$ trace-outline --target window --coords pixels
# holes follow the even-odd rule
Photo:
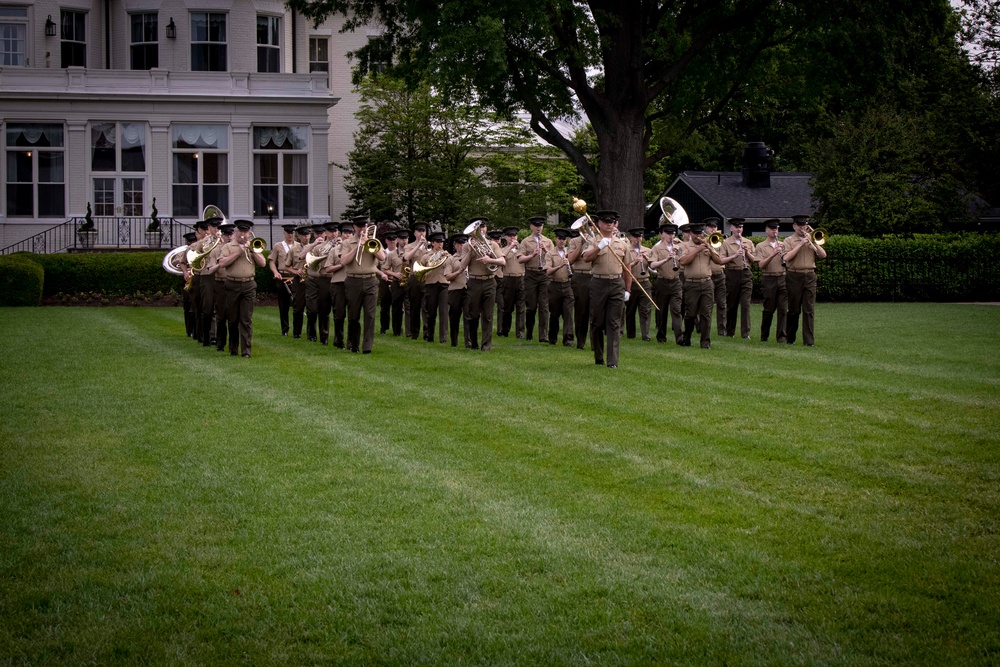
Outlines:
[[[366,73],[379,74],[384,72],[391,63],[392,47],[390,39],[386,36],[369,36],[365,55],[362,56],[361,68]]]
[[[104,122],[91,124],[91,171],[93,175],[93,189],[94,213],[101,216],[121,215],[138,217],[144,215],[144,205],[146,125],[142,123],[118,122]]]
[[[254,210],[257,215],[266,215],[270,204],[278,218],[308,217],[308,180],[307,176],[308,156],[308,128],[304,126],[253,127],[253,188]]]
[[[329,72],[329,59],[328,50],[329,40],[325,37],[309,37],[309,71],[314,72],[318,71],[325,72]]]
[[[227,15],[223,13],[197,12],[191,14],[191,71],[218,71],[223,72],[228,70],[227,57]]]
[[[228,127],[224,125],[172,125],[172,173],[173,213],[178,216],[199,216],[206,205],[213,204],[225,211],[229,209],[228,157]]]
[[[61,67],[76,66],[87,67],[86,41],[86,13],[68,10],[62,10],[61,15]]]
[[[280,38],[281,24],[280,17],[257,15],[257,72],[280,72]]]
[[[8,66],[23,67],[28,64],[26,56],[27,50],[26,40],[27,30],[27,7],[12,7],[0,6],[0,66]]]
[[[130,47],[131,69],[136,70],[147,70],[158,67],[158,16],[154,13],[130,14],[131,32],[131,42]]]
[[[7,215],[11,217],[61,217],[65,215],[64,134],[61,124],[8,123],[5,131]]]

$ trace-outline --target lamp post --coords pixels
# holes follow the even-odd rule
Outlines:
[[[269,203],[268,202],[267,206],[269,226],[269,244],[273,246],[273,216],[274,208],[273,204]]]

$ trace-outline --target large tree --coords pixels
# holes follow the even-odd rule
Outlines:
[[[873,19],[885,40],[844,46],[873,53],[897,41],[908,22],[921,21],[930,5],[938,5],[945,0],[899,0],[889,4],[851,0],[288,0],[291,6],[318,21],[335,11],[347,15],[346,29],[372,24],[382,25],[395,55],[394,66],[417,80],[428,77],[443,90],[473,90],[482,103],[504,113],[527,110],[533,131],[566,154],[596,195],[596,205],[621,210],[625,228],[639,225],[644,206],[643,173],[673,150],[679,140],[725,116],[735,101],[760,93],[746,90],[762,59],[775,48],[816,30],[841,31],[842,24]],[[599,153],[589,154],[553,122],[582,110],[593,127]],[[676,140],[650,143],[657,131]],[[364,63],[367,46],[358,54]]]

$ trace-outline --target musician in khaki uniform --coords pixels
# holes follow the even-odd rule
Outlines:
[[[385,250],[379,242],[375,252],[371,252],[367,245],[368,241],[375,239],[375,227],[367,216],[357,216],[352,219],[354,233],[341,245],[341,262],[344,267],[344,289],[346,302],[347,324],[346,348],[356,354],[360,349],[365,355],[372,352],[375,333],[375,314],[378,292],[377,266],[386,258]]]
[[[385,237],[385,248],[386,258],[381,263],[379,267],[383,277],[379,295],[380,303],[380,333],[384,334],[391,330],[394,337],[400,335],[402,324],[402,299],[396,300],[397,295],[401,297],[399,282],[402,276],[402,256],[397,250],[398,237],[396,231],[390,231]]]
[[[317,341],[317,332],[324,342],[328,339],[329,327],[330,300],[329,295],[329,276],[323,273],[323,266],[331,251],[335,247],[339,233],[331,231],[331,225],[315,225],[314,230],[316,238],[312,245],[303,248],[304,253],[313,255],[324,259],[307,268],[306,279],[307,336],[309,341],[313,342]]]
[[[506,243],[502,244],[502,250],[506,263],[504,269],[503,288],[503,304],[499,336],[508,337],[513,324],[516,338],[524,340],[526,332],[525,277],[525,267],[517,259],[520,254],[520,244],[518,240],[518,228],[512,226],[504,229],[503,232]]]
[[[197,342],[202,342],[204,337],[210,334],[205,329],[202,307],[202,273],[204,269],[204,259],[200,262],[194,262],[190,267],[191,277],[189,282],[190,286],[188,290],[191,300],[192,316],[194,320],[194,337]],[[197,237],[192,249],[198,254],[207,253],[210,249],[209,244],[214,243],[215,239],[209,237],[209,231],[208,223],[203,220],[194,224],[195,232]]]
[[[306,300],[306,276],[305,261],[306,253],[304,249],[310,242],[311,226],[300,226],[296,228],[295,257],[291,270],[294,276],[291,284],[292,292],[292,332],[295,339],[301,338]]]
[[[344,244],[353,238],[354,228],[352,223],[345,222],[339,224],[339,243],[331,250],[324,265],[323,271],[329,279],[329,296],[333,325],[334,348],[344,349],[344,325],[347,314],[347,303],[345,285],[347,275],[346,266],[348,260],[353,261],[354,255],[348,257],[344,252]]]
[[[468,272],[463,263],[465,253],[470,252],[468,245],[468,237],[463,234],[457,234],[452,237],[454,251],[448,259],[444,268],[444,275],[449,282],[448,293],[449,315],[449,332],[452,347],[457,347],[458,336],[461,322],[465,348],[472,348],[470,336],[471,330],[465,316],[468,294]]]
[[[506,264],[504,267],[498,267],[494,274],[494,279],[496,284],[495,315],[494,320],[496,324],[496,332],[499,336],[501,329],[502,316],[505,308],[504,293],[503,288],[506,268]],[[502,230],[491,230],[488,234],[488,239],[495,242],[503,250],[503,234]]]
[[[590,325],[590,295],[591,263],[583,259],[583,252],[587,244],[587,239],[577,230],[571,230],[571,235],[568,245],[568,256],[572,270],[571,285],[574,295],[574,326],[575,340],[577,349],[584,349],[589,331]]]
[[[254,277],[256,268],[265,266],[265,259],[262,252],[255,252],[250,249],[253,223],[248,220],[235,220],[237,230],[232,242],[225,244],[220,254],[218,265],[227,269],[226,288],[226,309],[229,320],[228,334],[230,355],[237,356],[237,341],[243,358],[250,358],[252,338],[252,317],[256,295],[256,283]]]
[[[725,268],[722,264],[711,263],[711,274],[713,285],[713,300],[715,305],[718,335],[725,336],[727,329],[727,292]],[[709,236],[719,232],[720,219],[712,217],[703,221],[705,234]],[[721,253],[715,252],[722,259]]]
[[[559,321],[561,315],[563,326],[562,345],[569,347],[573,347],[575,322],[574,317],[574,297],[571,285],[571,268],[566,245],[570,230],[559,228],[554,231],[556,239],[553,251],[547,255],[545,269],[549,279],[549,304],[550,316],[548,324],[548,342],[553,345],[556,343],[559,330]]]
[[[707,242],[704,225],[689,224],[686,225],[690,240],[683,242],[679,264],[684,267],[685,276],[684,285],[685,315],[685,324],[682,345],[690,347],[696,317],[700,324],[701,347],[708,350],[711,346],[711,316],[715,290],[712,275],[712,265],[721,265],[722,261],[717,252]]]
[[[231,222],[224,222],[219,225],[221,241],[209,254],[203,274],[203,290],[208,289],[211,281],[213,291],[215,343],[217,351],[222,352],[227,348],[228,325],[228,314],[226,308],[226,285],[227,271],[225,267],[221,267],[218,262],[223,247],[232,241],[236,226]]]
[[[751,240],[742,237],[744,218],[728,218],[731,235],[724,240],[720,253],[724,262],[726,274],[726,336],[734,337],[738,310],[740,315],[740,334],[743,339],[750,340],[751,322],[750,311],[753,286],[752,266],[755,256],[755,248]]]
[[[680,266],[678,262],[681,252],[681,245],[675,238],[677,227],[671,223],[666,223],[659,226],[660,240],[651,248],[650,267],[658,273],[653,288],[653,296],[658,308],[656,315],[657,342],[666,343],[667,318],[669,313],[675,341],[678,345],[683,344],[682,315],[683,291],[680,275]]]
[[[547,342],[545,328],[549,313],[548,294],[548,278],[544,269],[546,255],[553,250],[553,242],[541,234],[545,218],[540,216],[529,218],[530,234],[521,241],[518,261],[524,265],[525,275],[526,340],[532,340],[537,313],[539,328],[539,342]]]
[[[470,346],[488,352],[491,348],[496,285],[490,266],[503,267],[506,262],[502,255],[500,245],[487,239],[487,218],[475,218],[470,223],[480,222],[477,232],[481,237],[477,239],[470,239],[470,251],[466,252],[461,263],[462,268],[468,270],[468,294],[465,315],[470,332]],[[482,344],[478,339],[478,329],[482,323]]]
[[[425,318],[423,298],[424,292],[424,286],[422,282],[411,276],[407,283],[407,295],[410,317],[406,335],[416,341],[420,336],[421,325]],[[429,246],[426,237],[429,226],[424,222],[415,222],[412,228],[414,240],[403,247],[403,257],[404,265],[412,271],[413,265],[427,250]]]
[[[788,304],[785,271],[785,263],[783,257],[784,245],[779,236],[779,220],[775,218],[765,221],[766,238],[755,247],[755,259],[760,267],[762,275],[763,307],[760,338],[761,342],[768,342],[772,319],[777,312],[776,339],[778,343],[786,344],[787,308]]]
[[[217,336],[215,316],[216,310],[214,276],[207,274],[207,265],[203,265],[201,285],[201,314],[203,323],[202,330],[202,344],[207,347],[217,343]],[[216,248],[223,243],[219,228],[224,219],[220,217],[211,217],[204,220],[208,225],[208,233],[205,239],[205,244],[214,244]]]
[[[626,337],[633,340],[636,335],[636,329],[635,316],[638,311],[640,333],[643,341],[650,341],[650,317],[653,309],[651,299],[645,295],[652,293],[652,286],[650,280],[650,250],[642,245],[644,234],[644,227],[637,227],[629,230],[628,234],[631,238],[631,251],[633,259],[630,266],[633,276],[634,282],[642,286],[643,290],[636,290],[626,305],[625,312],[625,321]]]
[[[828,255],[823,247],[813,242],[809,225],[810,216],[798,215],[793,217],[793,234],[784,241],[785,248],[786,278],[788,298],[788,309],[786,330],[787,344],[795,344],[798,328],[800,311],[802,315],[802,335],[804,346],[814,346],[814,313],[817,281],[815,269],[816,259],[824,259]]]
[[[293,268],[296,260],[296,247],[294,234],[296,226],[291,224],[282,225],[283,235],[283,240],[274,245],[269,255],[268,262],[270,269],[275,281],[275,291],[277,296],[281,336],[287,336],[290,330],[289,321],[289,312],[291,308],[292,296],[292,290],[291,283],[294,278]]]
[[[592,263],[590,302],[591,310],[591,342],[596,365],[605,364],[605,338],[607,341],[607,368],[618,368],[619,350],[624,305],[628,300],[632,282],[632,275],[623,268],[632,262],[629,242],[617,237],[619,213],[612,210],[600,210],[595,215],[600,236],[589,239],[590,244],[583,254],[585,260]]]
[[[449,307],[448,292],[449,282],[445,275],[445,265],[449,256],[444,249],[445,234],[441,232],[435,232],[428,235],[431,247],[419,260],[424,267],[435,266],[423,275],[424,289],[424,296],[427,306],[427,320],[425,330],[425,341],[434,343],[434,334],[437,322],[440,321],[440,331],[439,342],[445,345],[448,341]]]

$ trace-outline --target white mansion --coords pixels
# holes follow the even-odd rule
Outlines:
[[[84,213],[89,203],[94,217],[148,218],[155,197],[158,216],[192,223],[209,203],[219,206],[230,219],[246,218],[258,221],[255,230],[271,244],[277,239],[267,238],[268,223],[315,222],[341,217],[348,204],[342,173],[332,162],[344,164],[352,142],[358,100],[352,91],[347,54],[370,38],[364,33],[339,34],[339,18],[317,27],[276,0],[0,0],[0,120],[5,158],[0,162],[0,248]]]

